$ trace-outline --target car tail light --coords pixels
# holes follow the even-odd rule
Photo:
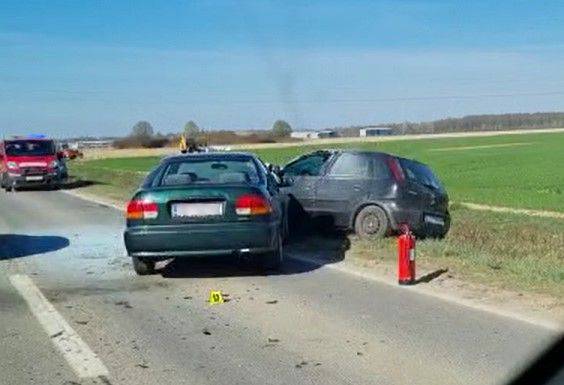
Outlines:
[[[237,215],[264,215],[273,212],[269,203],[266,198],[258,194],[247,194],[238,197],[235,204],[236,210]]]
[[[387,159],[387,163],[395,181],[399,183],[405,181],[405,175],[398,160],[399,159],[397,159],[393,157],[388,157]]]
[[[155,219],[158,215],[158,205],[154,202],[139,200],[133,200],[128,203],[127,207],[126,214],[127,219]]]

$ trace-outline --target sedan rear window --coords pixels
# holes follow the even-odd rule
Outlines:
[[[172,162],[167,164],[160,182],[160,186],[172,186],[198,184],[255,184],[261,181],[256,165],[252,159],[236,160],[200,159],[189,159],[191,160]]]

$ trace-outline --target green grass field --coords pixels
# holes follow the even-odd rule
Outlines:
[[[340,144],[333,147],[338,148],[350,148],[382,151],[420,160],[432,166],[446,187],[453,201],[468,202],[507,207],[564,211],[564,133],[547,133],[485,137],[436,139],[425,140]],[[104,179],[103,171],[113,170],[123,172],[124,181],[128,187],[131,181],[135,183],[143,177],[134,172],[145,172],[158,163],[159,157],[141,157],[137,158],[118,158],[87,161],[74,165],[73,170],[89,173],[97,168],[101,171],[97,179]],[[302,146],[281,148],[252,150],[268,163],[282,164],[305,152],[327,146]],[[109,183],[119,182],[112,179]],[[129,172],[131,176],[124,176]]]
[[[453,201],[564,212],[564,133],[549,133],[466,138],[401,141],[374,143],[340,144],[334,147],[385,151],[420,160],[432,166],[445,185]],[[429,268],[448,268],[451,274],[473,281],[509,289],[545,293],[564,299],[564,220],[528,217],[523,215],[474,211],[455,204],[451,206],[452,229],[443,241],[426,240],[418,244],[418,259],[420,264]],[[138,157],[72,162],[71,174],[81,179],[95,182],[85,192],[123,202],[129,198],[142,180],[144,174],[158,163],[159,157]],[[347,256],[393,262],[395,258],[395,244],[387,240],[361,240],[353,237]],[[294,157],[321,147],[315,146],[295,146],[286,148],[254,150],[267,162],[282,164]]]

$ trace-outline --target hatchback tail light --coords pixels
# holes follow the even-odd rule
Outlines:
[[[402,169],[398,159],[395,158],[391,156],[387,158],[387,163],[391,173],[393,177],[396,182],[400,183],[405,181],[405,175],[403,169]]]
[[[246,194],[237,198],[235,205],[237,215],[262,215],[269,214],[273,211],[267,199],[261,195],[257,194]]]
[[[127,207],[126,214],[127,219],[155,219],[158,215],[158,205],[154,202],[139,200],[133,200],[128,203]]]

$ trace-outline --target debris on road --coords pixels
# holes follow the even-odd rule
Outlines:
[[[277,338],[273,338],[269,337],[268,340],[269,343],[277,343],[281,341]]]
[[[206,328],[205,327],[202,331],[203,334],[206,335],[211,335],[211,332]]]
[[[133,308],[128,301],[122,300],[121,301],[117,301],[113,303],[117,306],[123,306],[125,308],[129,309]]]
[[[266,301],[266,304],[274,304],[278,303],[278,300],[274,300],[270,301]]]
[[[139,364],[138,364],[135,366],[145,369],[149,368],[149,365],[145,363],[141,363]]]
[[[309,364],[308,363],[307,361],[301,361],[300,363],[295,365],[296,368],[301,368]]]
[[[55,338],[61,336],[63,334],[63,330],[59,331],[51,335],[50,338]]]
[[[82,325],[87,325],[89,321],[85,320],[78,320],[74,322],[77,324]]]

